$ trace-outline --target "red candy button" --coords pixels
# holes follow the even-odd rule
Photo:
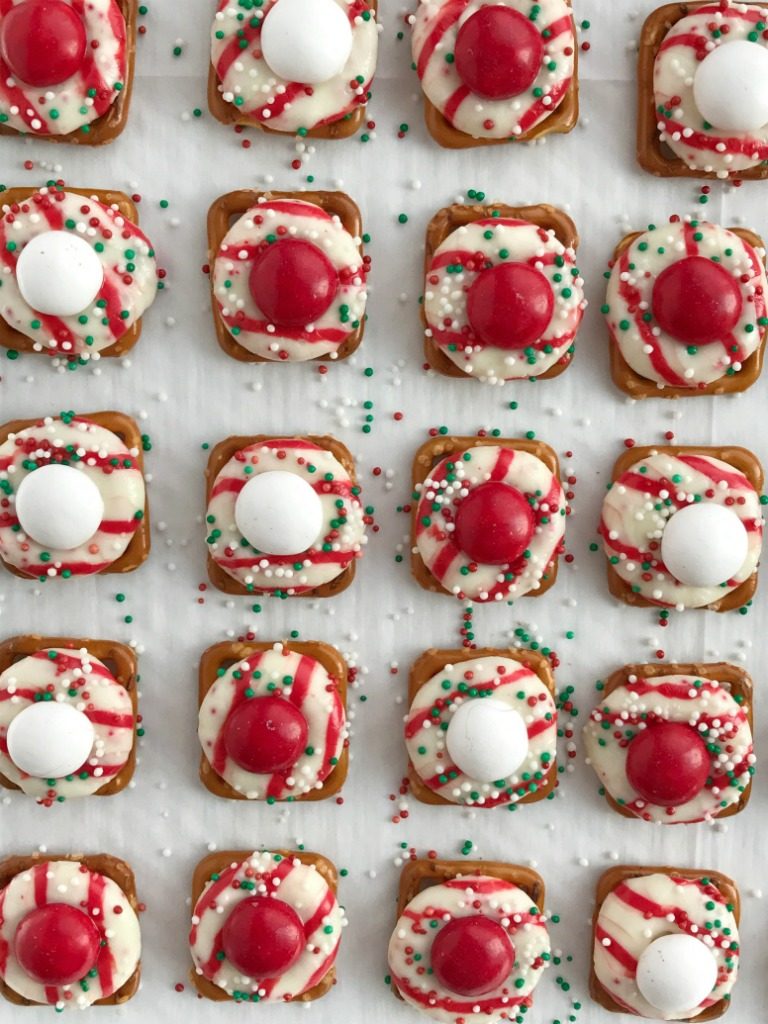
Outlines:
[[[339,282],[337,273],[331,262],[319,247],[305,240],[289,238],[276,241],[263,250],[256,259],[250,273],[249,286],[255,303],[270,322],[284,327],[304,327],[316,321],[330,306],[338,290]]]
[[[534,531],[534,518],[530,504],[519,490],[505,483],[491,481],[478,486],[462,500],[456,513],[455,539],[460,549],[474,561],[482,564],[499,565],[515,562],[527,548]]]
[[[686,723],[656,722],[637,734],[629,744],[626,765],[627,777],[633,789],[645,800],[657,806],[677,807],[695,798],[703,789],[710,772],[711,762],[705,743],[699,734]]]
[[[509,976],[515,961],[515,950],[504,928],[497,922],[482,915],[475,915],[470,917],[456,918],[445,925],[436,936],[432,946],[431,963],[435,975],[441,984],[451,992],[468,997],[481,996],[503,985]]]
[[[742,312],[742,296],[736,279],[717,263],[700,256],[682,258],[663,270],[653,286],[652,311],[660,327],[677,340],[690,345],[708,344],[726,338],[736,325]]]
[[[16,930],[14,942],[15,956],[25,973],[40,984],[53,986],[71,984],[84,978],[97,962],[100,945],[100,934],[92,919],[81,909],[67,904],[53,903],[31,911],[21,921]]]
[[[247,700],[238,706],[228,718],[224,727],[223,739],[228,756],[239,766],[249,772],[264,774],[270,774],[290,767],[295,764],[307,744],[308,724],[301,712],[287,699],[265,696]]]
[[[62,0],[27,0],[7,10],[0,22],[0,53],[13,76],[29,86],[42,87],[57,85],[71,78],[82,66],[86,48],[86,34],[83,21],[72,6]]]
[[[551,320],[554,304],[553,290],[545,276],[537,270],[522,263],[503,263],[483,271],[476,277],[467,294],[467,315],[474,334],[484,344],[510,350],[524,348],[542,337]]]
[[[286,903],[276,898],[254,897],[238,903],[223,925],[222,942],[225,955],[230,962],[247,977],[257,980],[279,976],[287,971],[299,957],[305,944],[303,923],[294,909]]]
[[[469,17],[459,29],[454,50],[455,67],[460,78],[473,93],[486,99],[501,100],[517,96],[531,86],[541,69],[544,53],[544,44],[540,33],[529,19],[514,9],[502,6],[484,6]]]

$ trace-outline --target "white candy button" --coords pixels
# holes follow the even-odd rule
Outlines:
[[[304,478],[296,474],[278,470],[259,473],[252,477],[238,495],[235,506],[235,521],[239,531],[256,550],[267,555],[302,554],[318,540],[323,524],[323,512],[320,498]]]
[[[73,550],[90,540],[98,530],[104,515],[104,503],[98,487],[86,473],[71,466],[54,464],[41,467],[25,476],[18,488],[15,505],[17,517],[24,533],[44,547],[65,551]]]
[[[744,40],[735,40],[717,46],[699,63],[694,76],[693,89],[694,101],[703,119],[719,130],[737,132],[753,132],[768,124],[768,49],[761,44]]]
[[[352,29],[346,13],[334,0],[277,0],[264,19],[261,35],[262,55],[269,68],[277,75],[288,81],[309,84],[320,84],[340,74],[348,61],[352,47]]]
[[[52,779],[62,778],[79,770],[86,762],[93,748],[95,732],[92,724],[85,714],[67,703],[41,701],[28,706],[12,719],[7,732],[8,753],[11,760],[20,770],[35,778]]]
[[[665,1014],[676,1014],[695,1009],[710,995],[717,979],[717,962],[707,946],[701,941],[687,934],[670,934],[658,938],[648,945],[639,957],[636,978],[638,988],[643,997],[657,1010]]]
[[[62,317],[80,314],[93,303],[103,283],[104,269],[98,254],[85,239],[66,231],[48,231],[34,237],[22,249],[16,265],[16,279],[22,296],[32,309],[42,314]]]
[[[733,577],[743,567],[748,551],[748,538],[747,531],[736,513],[726,507],[709,502],[702,502],[683,507],[670,517],[662,533],[661,544],[662,561],[672,575],[683,584],[700,587],[716,586]]]
[[[452,762],[466,775],[481,782],[494,782],[505,778],[515,772],[526,758],[528,751],[528,738],[525,723],[518,712],[502,701],[491,697],[466,699],[452,714],[446,736],[446,746]]]

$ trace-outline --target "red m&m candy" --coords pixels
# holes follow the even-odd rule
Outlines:
[[[688,345],[702,345],[726,339],[738,322],[742,312],[742,297],[737,280],[719,264],[701,256],[690,256],[682,259],[665,268],[654,282],[652,297],[652,310],[658,324],[667,334]]]
[[[249,286],[254,301],[268,321],[279,326],[299,328],[313,323],[326,312],[338,291],[339,281],[337,272],[328,258],[320,248],[308,241],[294,238],[284,238],[276,241],[263,250],[256,258],[250,273]]]
[[[549,282],[541,272],[525,263],[501,263],[483,271],[476,277],[467,294],[467,316],[473,332],[482,343],[505,349],[525,348],[543,336],[551,321],[554,305],[554,294]]]
[[[246,976],[257,980],[279,976],[287,971],[299,957],[305,944],[304,928],[300,917],[290,905],[276,898],[264,897],[253,897],[237,904],[223,926],[222,942],[225,955],[230,962]]]
[[[447,923],[436,935],[431,952],[431,965],[437,979],[448,991],[467,997],[477,997],[486,994],[503,985],[508,978],[515,961],[515,950],[504,928],[497,922],[481,914],[468,917],[456,918]]]
[[[534,519],[531,507],[523,493],[511,486],[502,482],[490,481],[475,487],[462,501],[456,513],[455,538],[458,547],[475,562],[493,565],[514,563],[525,551],[533,535]]]
[[[42,88],[59,84],[71,78],[82,66],[86,49],[86,34],[83,20],[73,7],[62,0],[26,0],[4,12],[0,21],[0,54],[13,76],[25,84]]]
[[[259,774],[270,774],[287,769],[296,763],[307,744],[308,724],[301,712],[286,698],[263,696],[249,699],[237,706],[227,720],[223,732],[224,745],[228,755],[234,762],[247,771]]]
[[[503,100],[519,95],[531,86],[541,69],[544,53],[544,47],[541,35],[530,19],[510,7],[498,5],[482,7],[469,17],[459,29],[454,50],[455,67],[460,78],[471,91],[480,97],[492,100]]]
[[[704,789],[710,770],[710,759],[704,740],[692,727],[684,723],[659,721],[652,723],[635,735],[628,747],[626,769],[628,781],[640,797],[657,806],[677,807],[693,799]]]
[[[60,903],[52,903],[29,912],[20,922],[15,932],[14,951],[20,967],[32,978],[41,984],[54,986],[71,984],[84,978],[97,962],[100,945],[100,934],[91,917],[78,907]]]

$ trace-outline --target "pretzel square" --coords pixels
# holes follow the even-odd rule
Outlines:
[[[743,669],[730,663],[720,662],[716,663],[641,663],[625,665],[608,676],[601,694],[601,700],[614,692],[617,688],[626,684],[630,675],[643,679],[653,679],[669,675],[690,675],[719,682],[733,697],[740,698],[746,705],[747,718],[750,728],[754,733],[753,694],[753,682],[749,674]],[[749,801],[752,790],[751,778],[738,801],[717,814],[718,819],[735,815],[744,809]],[[606,791],[604,796],[612,810],[625,817],[637,820],[637,815],[620,804]]]
[[[715,172],[691,169],[661,141],[657,126],[658,119],[654,97],[654,66],[656,57],[662,42],[668,32],[678,21],[702,7],[708,6],[708,0],[694,0],[694,2],[676,2],[664,4],[650,13],[642,27],[639,45],[637,72],[638,87],[637,158],[641,167],[652,174],[662,177],[686,177],[721,180]],[[760,164],[734,173],[731,177],[743,180],[765,179],[768,175],[768,164]],[[746,6],[763,7],[763,3],[751,3],[745,0]]]
[[[412,665],[409,677],[408,702],[410,707],[421,688],[435,675],[448,666],[480,658],[508,658],[518,662],[533,671],[556,700],[555,679],[548,659],[538,652],[513,648],[439,649],[432,648],[422,653]],[[407,773],[411,793],[418,800],[427,804],[461,807],[425,785],[409,758]],[[557,762],[555,758],[546,777],[537,790],[521,798],[517,803],[532,803],[544,799],[556,788],[558,779]]]
[[[270,642],[254,642],[224,641],[209,647],[201,657],[199,668],[198,707],[202,705],[204,698],[219,677],[220,670],[224,670],[258,652],[271,651],[275,645]],[[295,641],[283,641],[283,649],[313,658],[319,662],[337,684],[340,697],[346,712],[348,685],[348,665],[336,648],[318,641],[303,642]],[[297,795],[295,801],[315,801],[324,800],[336,795],[341,789],[347,777],[349,765],[349,749],[345,744],[336,765],[324,781],[321,788]],[[216,773],[207,757],[202,752],[200,761],[199,774],[201,782],[215,796],[226,799],[247,800],[246,796],[235,789]]]
[[[447,435],[431,438],[417,450],[412,467],[412,490],[424,482],[433,468],[446,456],[475,447],[496,445],[526,452],[540,459],[555,476],[560,481],[559,462],[555,451],[548,445],[540,441],[516,438],[476,437]],[[411,512],[411,572],[418,584],[425,590],[455,597],[451,592],[440,584],[425,565],[416,546],[418,500],[413,500]],[[547,574],[543,577],[539,588],[521,596],[528,597],[540,597],[556,582],[559,558],[556,553]]]
[[[228,329],[220,311],[213,284],[213,265],[224,237],[236,221],[262,200],[292,199],[313,203],[332,216],[338,216],[344,228],[355,238],[362,238],[362,218],[358,206],[346,193],[338,191],[262,191],[250,189],[241,189],[218,197],[210,207],[207,218],[208,258],[212,308],[217,340],[224,353],[241,362],[273,364],[278,361],[268,359],[249,351],[237,342]],[[309,361],[324,361],[337,362],[348,357],[358,349],[363,337],[366,319],[363,315],[359,325],[342,344],[333,358],[328,354]],[[362,259],[363,253],[362,241],[358,247]]]
[[[541,876],[531,868],[504,862],[471,860],[452,861],[425,859],[409,860],[402,869],[399,884],[396,921],[400,918],[410,901],[423,890],[456,878],[488,875],[518,886],[527,894],[540,911],[544,912],[545,884]],[[393,982],[390,987],[397,998],[403,999]]]
[[[26,657],[48,648],[68,649],[76,652],[85,649],[93,657],[104,663],[127,692],[131,700],[134,717],[138,714],[137,673],[137,658],[133,649],[127,645],[114,641],[67,637],[51,637],[26,634],[13,637],[0,644],[0,673],[4,672],[14,664]],[[124,790],[134,776],[136,765],[136,737],[134,728],[134,740],[126,763],[118,772],[95,792],[93,796],[112,796]],[[0,787],[18,791],[22,789],[0,772]]]
[[[137,23],[139,0],[115,0],[126,22],[126,75],[122,88],[106,113],[92,122],[87,132],[79,129],[63,135],[59,135],[36,132],[20,132],[4,124],[0,124],[0,134],[34,140],[40,140],[56,143],[68,143],[83,146],[101,146],[111,142],[123,132],[127,122],[135,74]]]
[[[575,224],[565,212],[548,204],[541,204],[518,207],[497,203],[488,205],[478,204],[453,204],[443,208],[434,215],[427,227],[425,245],[424,276],[428,276],[435,251],[450,234],[458,228],[488,217],[497,216],[528,221],[547,231],[552,230],[557,238],[564,246],[576,249],[579,243],[579,237]],[[450,359],[430,335],[424,304],[421,303],[421,320],[425,329],[424,346],[425,357],[431,368],[441,375],[458,379],[471,380],[473,376],[465,372]],[[568,350],[555,364],[542,374],[536,375],[536,379],[543,380],[559,376],[571,363],[572,353]]]
[[[762,330],[761,345],[744,361],[742,370],[732,375],[726,375],[705,385],[687,388],[673,385],[666,385],[662,388],[655,382],[637,373],[626,361],[619,347],[609,333],[609,346],[611,375],[615,385],[634,399],[655,398],[671,399],[735,393],[745,391],[754,384],[762,372],[768,328]],[[765,249],[765,243],[761,236],[750,230],[731,226],[729,230],[755,249]],[[624,236],[615,248],[612,260],[614,265],[622,255],[643,232],[633,232]],[[766,265],[765,255],[761,262]]]
[[[223,872],[234,863],[241,863],[250,858],[255,852],[251,849],[218,851],[208,855],[199,862],[194,871],[192,881],[192,908],[196,906],[199,898],[212,875]],[[327,858],[319,854],[306,851],[282,850],[273,850],[284,858],[297,859],[307,866],[314,866],[324,879],[335,895],[338,891],[338,873],[335,864]],[[200,995],[207,999],[215,1001],[233,1001],[233,997],[228,994],[221,988],[200,974],[192,967],[189,974],[191,982]],[[293,998],[290,1002],[311,1002],[327,994],[336,983],[336,965],[333,964],[323,978],[313,987],[300,995]]]
[[[130,448],[135,448],[137,452],[136,459],[137,468],[144,474],[143,444],[141,432],[136,422],[125,414],[113,411],[79,414],[77,418],[88,420],[114,433]],[[121,556],[96,575],[131,572],[139,567],[149,556],[151,540],[148,499],[145,495],[144,513],[138,529],[134,533],[126,549]],[[42,418],[34,419],[19,419],[7,422],[0,427],[0,445],[7,439],[9,435],[37,425],[42,422]],[[19,578],[29,581],[37,578],[22,572],[0,558],[4,568]]]
[[[694,881],[706,878],[718,889],[728,903],[732,904],[734,916],[738,924],[740,917],[740,895],[736,884],[726,875],[717,871],[685,869],[674,867],[636,867],[625,865],[617,865],[604,873],[599,879],[597,884],[592,925],[592,945],[594,949],[599,912],[606,897],[621,883],[630,879],[656,874],[671,875]],[[598,980],[594,968],[594,959],[592,956],[589,981],[589,990],[592,1000],[609,1012],[626,1014],[627,1010],[614,1001]],[[688,1020],[695,1023],[713,1020],[722,1016],[730,1005],[728,1000],[722,999]]]
[[[134,911],[138,914],[140,910],[134,873],[128,863],[119,858],[106,854],[54,854],[35,852],[31,856],[13,855],[0,861],[0,891],[4,888],[20,873],[31,870],[40,863],[63,861],[75,861],[81,863],[92,872],[107,876],[122,890]],[[94,1001],[93,1006],[113,1006],[123,1004],[132,998],[138,990],[141,976],[140,961],[134,972],[120,988],[110,996]],[[8,1001],[19,1006],[36,1006],[45,1005],[25,998],[10,988],[4,980],[0,978],[0,994]]]
[[[254,117],[240,113],[238,108],[233,104],[225,102],[219,89],[219,79],[212,62],[209,59],[207,94],[209,110],[218,121],[225,125],[257,128],[266,134],[295,136],[296,132],[272,128]],[[347,138],[355,135],[367,118],[367,105],[359,105],[349,114],[330,124],[320,125],[306,131],[306,138],[337,140]],[[369,6],[375,18],[378,12],[378,0],[369,0]]]
[[[528,142],[552,133],[562,134],[571,132],[578,122],[579,107],[578,62],[578,46],[575,45],[573,77],[562,100],[549,116],[527,131],[512,138],[477,138],[454,127],[424,94],[424,113],[426,126],[430,134],[441,147],[452,149],[461,149],[482,146],[504,145],[513,142]],[[571,0],[565,0],[566,4],[571,7]],[[573,24],[574,39],[577,33]]]
[[[127,194],[117,190],[84,189],[67,186],[62,190],[90,199],[94,199],[106,206],[115,205],[126,219],[138,225],[139,217],[137,206]],[[0,317],[0,346],[37,355],[51,355],[47,353],[35,350],[33,340],[7,323],[4,318]],[[121,357],[134,347],[141,334],[142,318],[140,317],[128,331],[111,345],[99,352],[100,358]],[[0,193],[0,208],[22,203],[37,193],[40,189],[29,187],[14,187]],[[67,354],[56,352],[57,357],[67,358]]]
[[[262,442],[286,439],[286,435],[255,435],[251,436],[232,436],[220,442],[211,450],[205,472],[206,488],[206,508],[210,499],[211,492],[217,476],[224,466],[239,450]],[[331,453],[341,464],[348,473],[353,485],[357,486],[356,468],[353,456],[347,447],[335,438],[327,435],[302,435],[297,438],[311,442]],[[207,568],[210,581],[219,590],[229,594],[251,596],[262,593],[258,588],[250,589],[237,581],[218,566],[212,556],[207,554]],[[357,559],[353,558],[347,567],[333,580],[295,596],[300,597],[322,598],[335,596],[348,588],[355,576]]]
[[[756,456],[749,450],[738,446],[704,446],[648,445],[634,447],[623,452],[615,462],[611,476],[612,482],[616,482],[622,474],[635,464],[656,453],[664,454],[674,457],[686,454],[701,454],[722,460],[742,472],[757,491],[762,490],[764,479],[762,466]],[[722,598],[701,608],[719,612],[729,611],[743,606],[751,600],[757,588],[757,572]],[[623,580],[607,559],[607,574],[609,590],[612,596],[631,606],[658,608],[658,606],[632,590],[631,585]]]

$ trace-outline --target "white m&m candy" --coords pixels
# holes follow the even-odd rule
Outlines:
[[[101,260],[91,245],[84,239],[70,232],[54,230],[42,233],[31,239],[21,251],[16,266],[16,278],[21,295],[33,310],[46,315],[73,316],[83,312],[94,302],[103,284],[104,270]]]
[[[452,715],[446,737],[446,746],[451,760],[464,774],[480,782],[494,782],[505,778],[515,772],[526,758],[528,751],[528,736],[524,720],[517,711],[502,701],[492,697],[468,699],[458,706]]]
[[[720,45],[710,52],[697,67],[693,83],[693,93],[696,106],[703,119],[716,128],[723,131],[744,132],[756,131],[768,123],[768,49],[758,43],[745,40],[735,40]]]
[[[261,35],[262,55],[269,68],[277,75],[288,81],[306,84],[321,84],[340,74],[348,61],[352,47],[352,30],[347,13],[333,0],[277,0],[264,19]]]
[[[737,514],[728,508],[709,502],[702,502],[686,506],[673,514],[667,522],[661,537],[661,555],[663,563],[674,578],[686,585],[702,587],[717,586],[734,577],[744,564],[748,551],[748,534]]]
[[[274,470],[257,474],[250,479],[238,496],[235,505],[235,522],[243,537],[259,552],[270,555],[290,555],[304,553],[318,540],[323,524],[323,512],[320,498],[309,483],[298,475],[287,471]]]
[[[8,755],[17,768],[35,778],[51,779],[62,778],[79,770],[86,762],[92,750],[95,732],[92,724],[85,714],[69,704],[50,701],[41,701],[28,706],[12,719],[7,732]]]
[[[52,549],[66,551],[75,549],[88,541],[98,530],[104,515],[104,503],[98,487],[86,473],[71,466],[52,464],[38,468],[23,478],[16,495],[16,512],[22,531],[39,544]]]
[[[638,989],[645,1000],[663,1014],[677,1014],[697,1008],[711,993],[717,981],[717,962],[707,946],[700,940],[690,935],[680,933],[661,936],[649,944],[642,953],[638,961],[636,977]]]

